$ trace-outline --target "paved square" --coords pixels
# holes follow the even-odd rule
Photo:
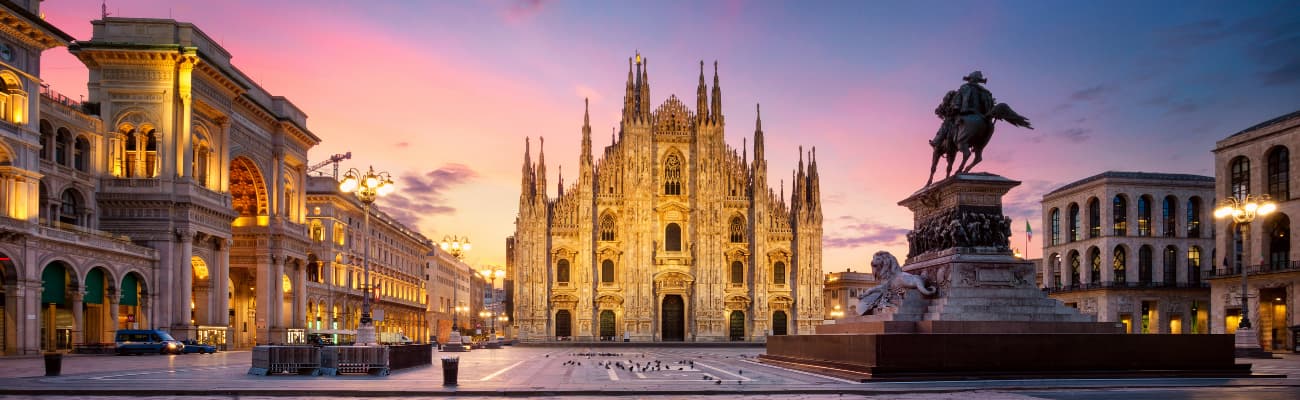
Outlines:
[[[74,355],[65,357],[62,377],[44,377],[42,358],[0,358],[0,399],[24,398],[33,395],[62,395],[83,400],[101,396],[223,398],[291,395],[295,397],[436,396],[457,392],[462,395],[502,396],[507,395],[614,397],[729,395],[783,398],[834,398],[842,395],[974,400],[995,399],[1032,399],[1183,398],[1195,394],[1226,398],[1281,399],[1300,398],[1300,356],[1288,354],[1273,360],[1238,360],[1253,363],[1256,373],[1287,374],[1287,378],[1218,379],[1214,378],[975,380],[859,383],[761,364],[754,360],[763,348],[636,348],[532,347],[515,346],[496,350],[476,350],[464,353],[436,353],[434,366],[397,371],[388,376],[348,375],[333,377],[292,375],[248,376],[251,352],[241,351],[206,355],[96,356]],[[459,356],[459,386],[444,387],[438,357]]]

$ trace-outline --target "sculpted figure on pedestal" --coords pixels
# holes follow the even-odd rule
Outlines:
[[[957,150],[963,154],[962,160],[957,169],[957,173],[969,173],[982,159],[982,151],[989,141],[994,131],[996,121],[1004,120],[1015,126],[1033,129],[1028,119],[1018,114],[1005,103],[996,103],[990,91],[980,85],[987,82],[980,71],[976,71],[962,78],[967,82],[955,91],[949,91],[934,112],[943,122],[935,137],[929,141],[933,149],[931,171],[927,186],[933,182],[933,176],[941,156],[947,160],[947,171],[944,177],[951,176],[952,166]],[[976,154],[968,167],[967,162],[972,151]]]
[[[896,258],[891,254],[885,251],[879,251],[873,257],[871,264],[872,272],[879,284],[869,289],[859,296],[859,301],[856,309],[863,315],[873,314],[886,308],[896,306],[902,299],[907,289],[915,289],[925,296],[931,296],[937,293],[937,289],[932,286],[926,285],[923,278],[903,271]]]

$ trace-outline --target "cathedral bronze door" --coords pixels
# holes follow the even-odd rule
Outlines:
[[[739,341],[744,340],[745,328],[744,313],[740,311],[732,311],[730,314],[730,333],[729,337],[731,341]]]
[[[680,295],[666,295],[663,301],[661,311],[661,329],[663,341],[684,341],[684,302]]]
[[[599,334],[602,340],[612,340],[615,335],[615,316],[612,310],[604,310],[600,312],[599,319]]]
[[[776,311],[773,315],[772,322],[773,320],[773,335],[787,335],[787,314],[783,311]]]
[[[572,336],[572,322],[571,313],[567,310],[560,310],[556,312],[555,331],[555,336],[559,338],[566,338]]]

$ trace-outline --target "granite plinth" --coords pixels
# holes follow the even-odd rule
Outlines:
[[[1039,377],[1062,376],[1245,376],[1250,374],[1249,365],[1235,365],[1231,335],[1114,334],[1106,333],[887,333],[883,334],[823,334],[768,337],[766,354],[760,355],[760,361],[857,380],[884,379],[924,379],[940,377]]]

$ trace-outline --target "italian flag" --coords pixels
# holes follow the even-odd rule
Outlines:
[[[1027,242],[1032,240],[1032,229],[1030,225],[1028,220],[1026,220],[1026,225],[1025,229],[1027,238]]]

